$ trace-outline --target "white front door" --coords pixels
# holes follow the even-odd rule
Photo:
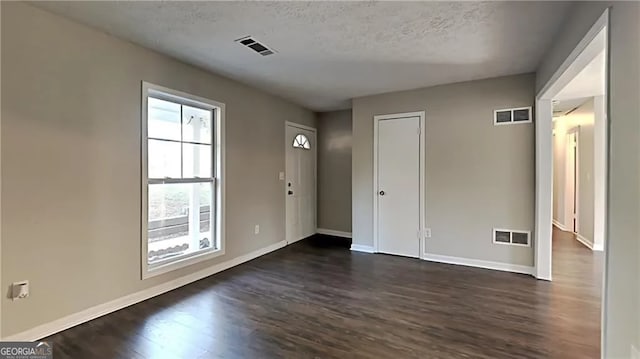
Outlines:
[[[286,141],[286,169],[285,182],[286,204],[286,241],[291,243],[313,235],[316,231],[316,131],[307,127],[293,124],[287,124],[285,133]]]
[[[420,223],[420,117],[415,116],[411,117],[383,119],[378,121],[377,162],[377,207],[378,211],[377,220],[378,252],[411,257],[419,257],[420,245],[419,231]]]

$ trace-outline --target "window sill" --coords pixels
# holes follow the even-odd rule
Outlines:
[[[224,249],[219,249],[215,250],[210,250],[204,251],[171,261],[166,263],[154,265],[150,265],[143,262],[142,277],[143,280],[183,268],[201,262],[212,259],[225,254]]]

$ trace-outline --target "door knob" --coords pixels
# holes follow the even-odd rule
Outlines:
[[[384,191],[380,191],[379,194],[380,196],[384,196],[385,194],[385,192]]]

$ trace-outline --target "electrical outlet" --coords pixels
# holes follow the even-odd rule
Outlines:
[[[431,229],[429,228],[425,228],[424,233],[424,238],[431,238]]]
[[[255,225],[254,231],[254,235],[255,233],[256,235],[259,234],[260,230],[260,226],[259,225]]]
[[[29,281],[23,281],[19,282],[16,282],[12,283],[12,299],[14,300],[27,298],[29,295]]]
[[[279,172],[279,180],[285,180],[285,172]]]

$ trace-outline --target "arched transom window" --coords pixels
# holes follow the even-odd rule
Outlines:
[[[311,148],[310,143],[307,137],[303,134],[299,134],[295,136],[293,143],[293,147],[296,148],[306,149],[308,150]]]

